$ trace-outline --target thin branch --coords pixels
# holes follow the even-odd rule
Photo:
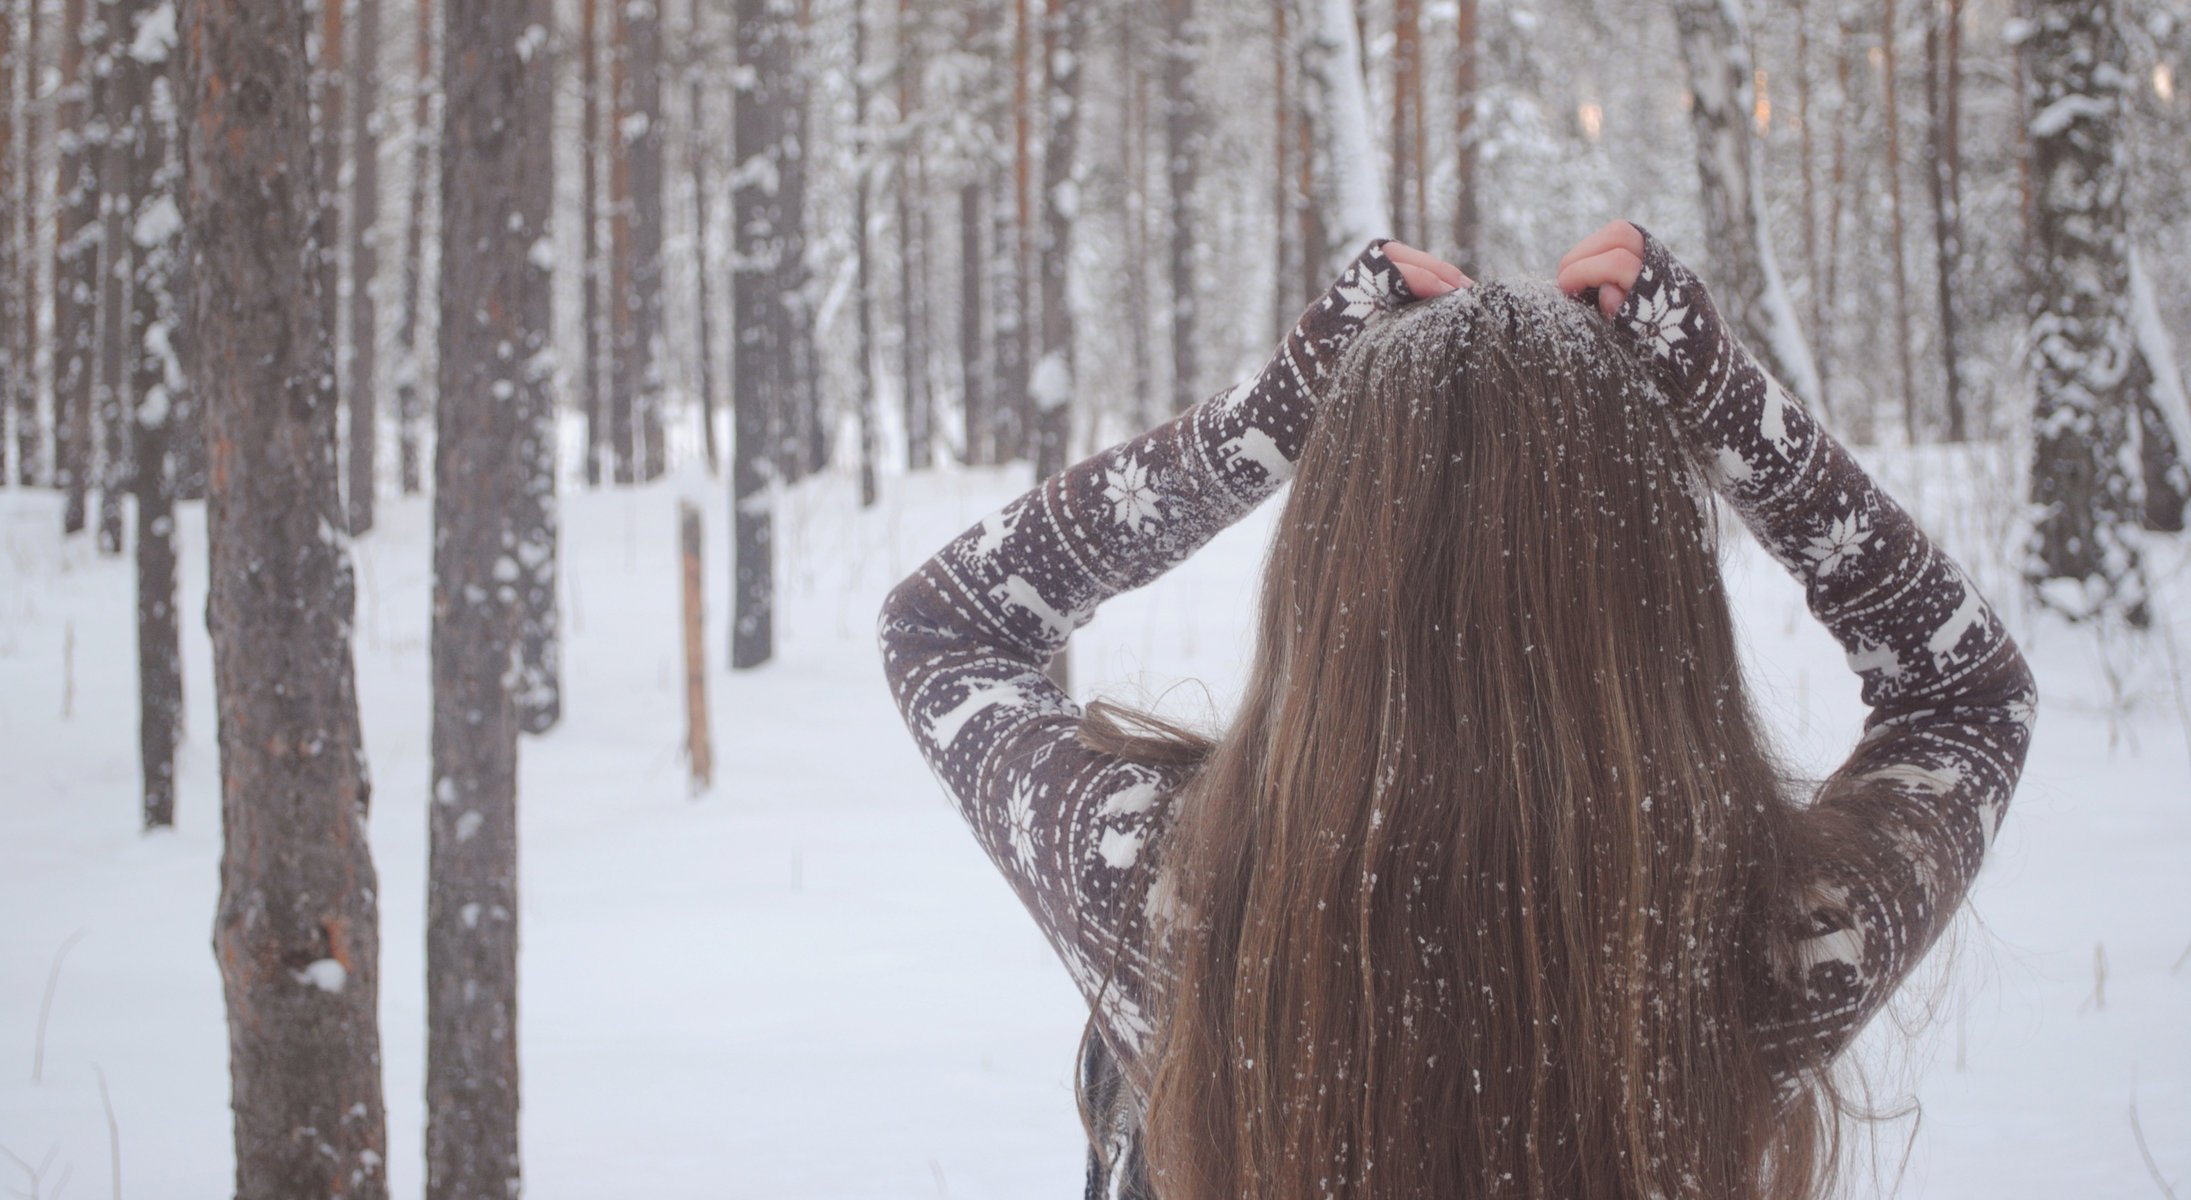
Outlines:
[[[96,1076],[108,1126],[110,1142],[110,1160],[112,1171],[112,1200],[121,1200],[120,1140],[118,1123],[112,1104],[107,1082],[102,1069],[94,1062],[93,1067]]]
[[[34,1041],[34,1058],[31,1081],[34,1085],[41,1081],[46,1028],[62,962],[69,950],[88,932],[81,928],[66,938],[57,950],[49,970],[49,974],[41,1003]]]
[[[2139,1121],[2134,1089],[2131,1094],[2128,1111],[2130,1125],[2143,1162],[2154,1182],[2167,1200],[2176,1200],[2176,1194],[2161,1172],[2148,1146]]]

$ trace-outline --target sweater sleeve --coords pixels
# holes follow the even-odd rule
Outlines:
[[[2020,652],[1968,576],[1733,337],[1698,279],[1646,232],[1644,265],[1613,323],[1650,365],[1708,478],[1771,555],[1804,586],[1808,606],[1842,646],[1870,711],[1856,749],[1801,815],[1805,843],[1838,848],[1793,866],[1800,925],[1790,933],[1792,961],[1771,964],[1776,987],[1760,1031],[1790,1093],[1804,1070],[1825,1066],[1884,1004],[1942,931],[1966,895],[2017,783],[2033,728],[2036,685]]]
[[[878,633],[887,683],[920,750],[983,846],[1066,964],[1122,1060],[1134,1059],[1150,1029],[1144,1009],[1149,963],[1124,932],[1137,921],[1134,867],[1180,774],[1094,751],[1076,740],[1081,711],[1044,673],[1044,666],[1106,598],[1151,582],[1244,515],[1290,478],[1309,431],[1321,384],[1371,315],[1413,299],[1379,241],[1372,242],[1302,317],[1259,373],[1158,427],[1058,473],[957,537],[895,587],[881,608]]]

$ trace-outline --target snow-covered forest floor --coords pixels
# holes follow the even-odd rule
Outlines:
[[[841,477],[813,480],[782,498],[778,660],[751,674],[726,672],[725,490],[693,474],[639,490],[564,494],[565,721],[521,748],[523,1153],[531,1197],[1024,1197],[1077,1195],[1083,1145],[1067,1081],[1085,1008],[916,756],[881,683],[872,627],[882,592],[929,552],[1027,485],[1023,469],[889,478],[881,506],[861,514]],[[2031,655],[2043,692],[2036,745],[1951,962],[1909,990],[1937,1009],[1918,1042],[1873,1069],[1879,1103],[1922,1102],[1900,1194],[1928,1198],[2160,1196],[2133,1134],[2132,1107],[2158,1170],[2184,1195],[2191,1184],[2191,558],[2182,539],[2153,550],[2165,631],[2106,647],[2028,612],[2004,567],[2016,504],[2003,453],[1862,454],[1971,569]],[[130,1200],[225,1196],[231,1180],[225,1021],[210,941],[220,837],[201,503],[182,507],[186,730],[176,831],[138,832],[133,583],[127,559],[99,559],[86,536],[62,543],[53,493],[0,492],[0,1146],[44,1175],[39,1197],[109,1194],[108,1093]],[[427,797],[429,504],[387,500],[378,530],[358,543],[357,658],[382,914],[381,1013],[394,1195],[422,1189],[423,957]],[[1270,505],[1155,587],[1116,601],[1074,643],[1078,687],[1207,718],[1236,692]],[[1739,535],[1727,558],[1759,693],[1797,771],[1822,775],[1853,742],[1861,716],[1855,680],[1779,569]],[[675,511],[680,495],[707,504],[710,683],[718,784],[688,797],[683,766]],[[1887,1123],[1863,1169],[1897,1175],[1916,1117]],[[34,1083],[42,998],[64,946]],[[1882,1021],[1866,1037],[1875,1061],[1896,1032]],[[0,1181],[32,1195],[27,1172],[8,1161]]]

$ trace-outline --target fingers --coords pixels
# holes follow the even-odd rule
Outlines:
[[[1443,283],[1444,287],[1426,291],[1415,287],[1411,280],[1410,287],[1420,296],[1439,294],[1470,285],[1471,281],[1457,266],[1401,242],[1388,240],[1383,247],[1386,256],[1402,269],[1403,278],[1407,277],[1407,268],[1414,267]]]
[[[1610,249],[1621,248],[1629,250],[1640,260],[1644,251],[1642,233],[1632,224],[1623,219],[1610,222],[1579,242],[1559,259],[1558,268],[1563,271],[1572,262],[1598,255]]]
[[[1589,256],[1568,261],[1559,270],[1556,283],[1562,292],[1571,295],[1594,286],[1600,287],[1601,303],[1609,288],[1624,295],[1631,288],[1642,267],[1641,252],[1624,246],[1616,246]]]
[[[1610,321],[1626,297],[1626,290],[1618,285],[1609,283],[1600,285],[1598,292],[1598,305],[1603,315]]]
[[[1423,266],[1393,258],[1394,263],[1410,293],[1420,299],[1427,299],[1455,291],[1457,285],[1447,281]]]

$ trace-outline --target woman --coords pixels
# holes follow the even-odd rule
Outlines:
[[[890,593],[879,622],[886,674],[921,749],[1092,1003],[1080,1081],[1092,1138],[1090,1193],[1212,1200],[1342,1197],[1810,1197],[1826,1186],[1839,1113],[1827,1067],[1933,943],[1967,890],[2015,784],[2031,730],[2034,688],[2023,659],[1968,580],[1733,339],[1698,279],[1639,227],[1616,221],[1569,252],[1553,288],[1470,283],[1456,268],[1394,242],[1373,243],[1308,312],[1258,376],[1049,480],[956,539]],[[1042,668],[1103,599],[1155,579],[1292,477],[1266,568],[1255,655],[1239,714],[1214,738],[1101,706],[1085,718]],[[1811,610],[1845,647],[1872,713],[1854,753],[1811,798],[1776,772],[1741,679],[1706,485],[1805,586]]]

